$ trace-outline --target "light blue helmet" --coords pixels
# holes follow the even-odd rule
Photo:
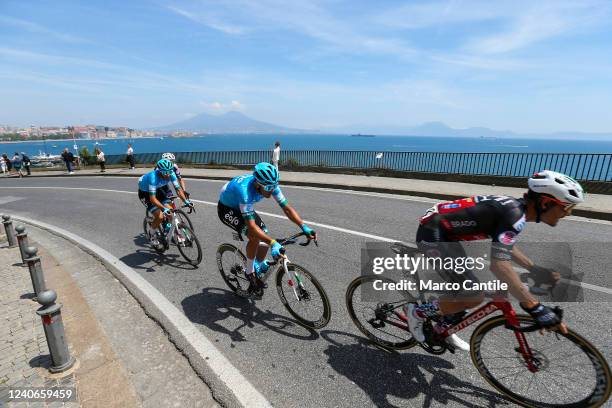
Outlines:
[[[167,172],[174,169],[173,168],[174,166],[172,162],[166,159],[160,159],[157,163],[157,169],[161,171]]]
[[[279,183],[279,175],[278,171],[275,166],[269,163],[265,162],[261,162],[256,165],[253,174],[257,182],[263,185],[274,185]]]

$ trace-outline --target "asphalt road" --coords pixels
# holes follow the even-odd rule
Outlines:
[[[227,289],[217,269],[215,255],[219,243],[232,242],[231,231],[218,220],[215,205],[196,203],[198,214],[192,218],[204,250],[204,261],[197,269],[185,264],[174,247],[162,259],[150,250],[142,234],[143,208],[136,196],[136,179],[120,177],[0,179],[0,210],[4,213],[22,215],[64,228],[106,249],[136,270],[182,311],[274,405],[282,407],[355,407],[376,405],[385,407],[450,406],[510,406],[480,377],[467,354],[433,356],[418,348],[396,353],[389,353],[368,345],[349,319],[344,304],[345,287],[360,273],[360,252],[362,244],[383,238],[408,242],[414,241],[418,218],[431,204],[432,200],[388,195],[334,191],[297,187],[283,187],[285,194],[304,219],[321,225],[315,227],[320,236],[320,247],[288,247],[291,260],[304,266],[319,278],[331,299],[333,312],[331,323],[319,332],[309,331],[296,324],[280,303],[272,286],[262,299],[254,303],[237,297]],[[555,228],[529,224],[519,240],[527,251],[544,257],[547,252],[533,243],[569,242],[576,273],[584,275],[583,282],[612,289],[608,272],[612,253],[612,223],[571,217]],[[564,304],[568,324],[595,344],[608,360],[612,362],[612,342],[609,295],[596,290],[584,290],[584,302]],[[187,180],[193,199],[216,203],[222,182],[199,180]],[[276,236],[285,236],[298,231],[287,219],[262,215],[263,220]],[[282,214],[271,199],[258,205],[258,211]],[[468,340],[470,330],[461,336]]]

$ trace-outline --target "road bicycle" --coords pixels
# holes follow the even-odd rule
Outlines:
[[[175,214],[182,222],[187,224],[192,231],[194,231],[194,227],[192,222],[185,211],[182,210],[182,208],[188,208],[184,206],[181,208],[176,206],[175,201],[178,197],[171,193],[165,197],[170,200],[170,205],[173,210],[175,210]],[[149,216],[147,209],[145,207],[145,217]],[[195,208],[189,211],[189,213],[195,212]]]
[[[275,268],[276,276],[275,281],[279,298],[286,309],[302,326],[312,329],[321,329],[327,325],[331,317],[331,308],[329,299],[322,285],[311,273],[304,268],[290,261],[284,253],[279,259],[269,262],[270,268],[266,273],[258,275],[264,284]],[[245,275],[247,262],[246,258],[242,251],[232,244],[224,243],[219,246],[217,252],[217,264],[222,277],[230,289],[241,297],[252,298],[256,295],[248,290],[249,282]],[[298,238],[306,236],[307,240],[298,244],[304,246],[309,245],[312,239],[302,232],[289,237],[275,240],[284,247],[297,243]],[[243,241],[240,234],[234,232],[234,240]]]
[[[455,349],[444,340],[449,336],[458,332],[499,310],[503,314],[489,318],[475,328],[470,340],[470,352],[472,361],[483,378],[494,388],[517,404],[527,407],[600,407],[608,400],[612,391],[612,374],[609,366],[602,354],[588,341],[570,329],[567,334],[543,331],[530,316],[517,314],[508,300],[500,294],[496,294],[491,301],[447,326],[440,332],[434,328],[436,322],[431,319],[426,320],[424,324],[425,343],[419,343],[414,340],[409,330],[403,307],[409,303],[420,303],[424,300],[422,294],[398,291],[393,294],[386,292],[385,296],[399,298],[377,302],[371,302],[374,291],[368,292],[377,280],[389,283],[396,283],[391,279],[377,275],[363,275],[353,280],[346,290],[346,305],[352,321],[363,334],[372,342],[386,349],[407,349],[418,344],[426,351],[432,354],[442,354]],[[413,256],[419,256],[418,250],[404,247]],[[562,318],[562,310],[555,307],[555,312]],[[418,272],[413,279],[418,280]]]
[[[151,223],[153,222],[153,217],[147,212],[143,221],[143,229],[146,237],[148,237],[154,249],[159,253],[163,253],[169,249],[170,245],[175,245],[185,260],[192,265],[196,266],[200,264],[202,260],[202,251],[200,243],[191,226],[186,213],[174,205],[173,200],[171,206],[171,216],[165,216],[157,231],[152,231]],[[184,206],[181,208],[188,208],[190,213],[195,212],[195,208],[190,206]],[[169,228],[163,226],[168,224],[170,224]]]

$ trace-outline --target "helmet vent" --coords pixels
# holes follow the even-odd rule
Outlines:
[[[565,184],[565,181],[561,179],[557,178],[555,178],[555,181],[560,184]]]
[[[578,195],[575,190],[571,189],[567,191],[569,192],[568,193],[573,196],[578,198]]]

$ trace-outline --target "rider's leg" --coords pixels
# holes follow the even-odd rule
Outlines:
[[[153,230],[157,230],[164,218],[163,213],[161,210],[157,209],[158,210],[153,213],[153,216],[154,218],[151,224],[151,226]]]
[[[263,242],[260,241],[256,252],[256,257],[259,262],[263,261],[266,257],[269,249],[269,245],[267,243]]]
[[[260,240],[255,236],[256,235],[249,230],[247,234],[248,240],[246,247],[247,267],[247,274],[250,274],[254,272],[254,261],[258,251],[259,247]]]

